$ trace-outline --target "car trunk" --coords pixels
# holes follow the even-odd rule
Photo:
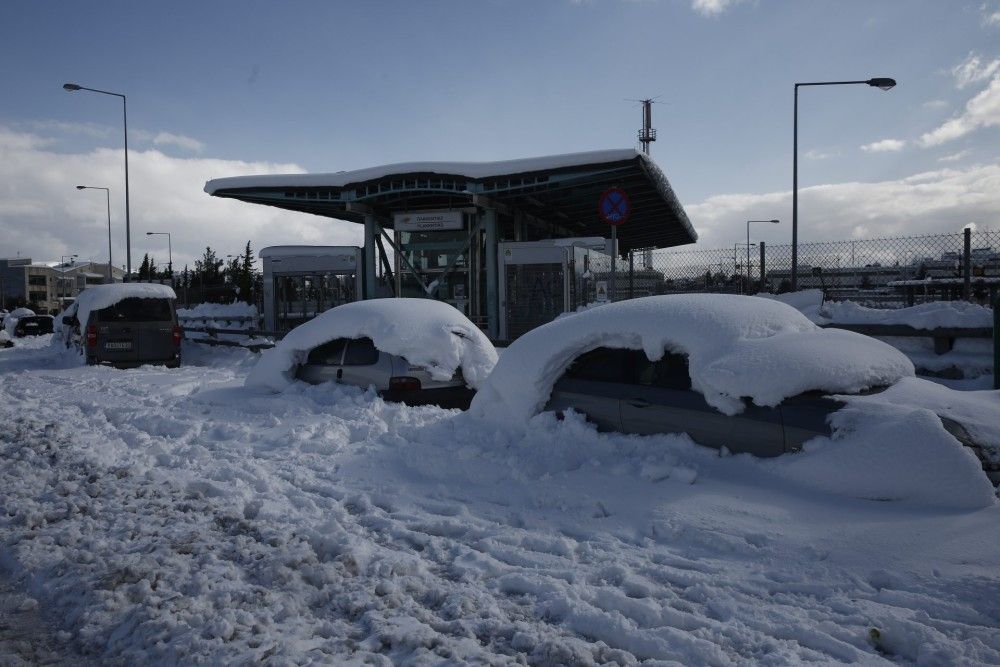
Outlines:
[[[174,324],[172,307],[169,302],[161,299],[149,299],[131,298],[96,312],[97,320],[97,361],[119,365],[129,365],[150,362],[168,361],[176,357],[177,349],[173,335]]]

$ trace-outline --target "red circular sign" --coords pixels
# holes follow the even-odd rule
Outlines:
[[[598,210],[599,217],[606,223],[613,226],[617,226],[626,222],[631,214],[631,203],[625,191],[620,188],[615,187],[607,190],[602,194],[599,201]]]

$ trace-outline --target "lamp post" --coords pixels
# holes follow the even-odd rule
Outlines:
[[[163,232],[146,232],[146,236],[159,235],[166,235],[168,238],[168,269],[170,276],[171,286],[173,286],[172,253],[172,249],[171,234]]]
[[[57,297],[61,299],[65,294],[65,278],[66,258],[75,259],[73,258],[78,258],[78,254],[74,254],[70,255],[65,255],[61,256],[60,261],[61,268],[63,269],[58,279]]]
[[[63,87],[65,91],[72,92],[82,90],[120,97],[123,104],[123,115],[125,159],[125,195],[126,229],[126,274],[124,279],[127,283],[131,275],[131,257],[130,224],[129,188],[128,165],[127,122],[127,114],[126,95],[87,87],[71,83],[66,83]]]
[[[734,252],[733,256],[734,268],[734,281],[740,270],[738,264],[739,253],[738,252],[738,246],[744,244],[741,242],[735,242],[734,245]],[[741,293],[745,292],[743,286],[741,286]],[[749,245],[748,246],[748,257],[749,255]],[[757,244],[749,244],[755,246]]]
[[[748,293],[749,291],[749,286],[751,281],[750,256],[750,223],[762,223],[779,224],[779,219],[772,219],[770,220],[749,220],[746,222],[747,232],[747,275]]]
[[[793,152],[793,200],[792,223],[792,256],[791,279],[791,291],[796,291],[797,287],[797,201],[798,197],[797,156],[798,116],[798,90],[800,86],[856,85],[861,84],[879,88],[884,91],[888,91],[896,85],[896,81],[891,78],[880,77],[866,80],[845,81],[809,82],[794,84]]]
[[[107,277],[107,284],[113,284],[112,257],[111,225],[110,208],[110,188],[100,187],[79,185],[75,187],[79,190],[89,189],[102,190],[106,191],[108,228],[108,249],[109,255]]]

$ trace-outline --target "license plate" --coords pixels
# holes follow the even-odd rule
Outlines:
[[[132,343],[129,341],[122,342],[109,342],[105,344],[105,349],[108,350],[123,351],[127,351],[132,349]]]

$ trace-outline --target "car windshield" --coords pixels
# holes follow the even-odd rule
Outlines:
[[[172,321],[170,301],[166,299],[130,297],[104,309],[97,311],[99,321],[104,323],[125,322],[141,322]]]

